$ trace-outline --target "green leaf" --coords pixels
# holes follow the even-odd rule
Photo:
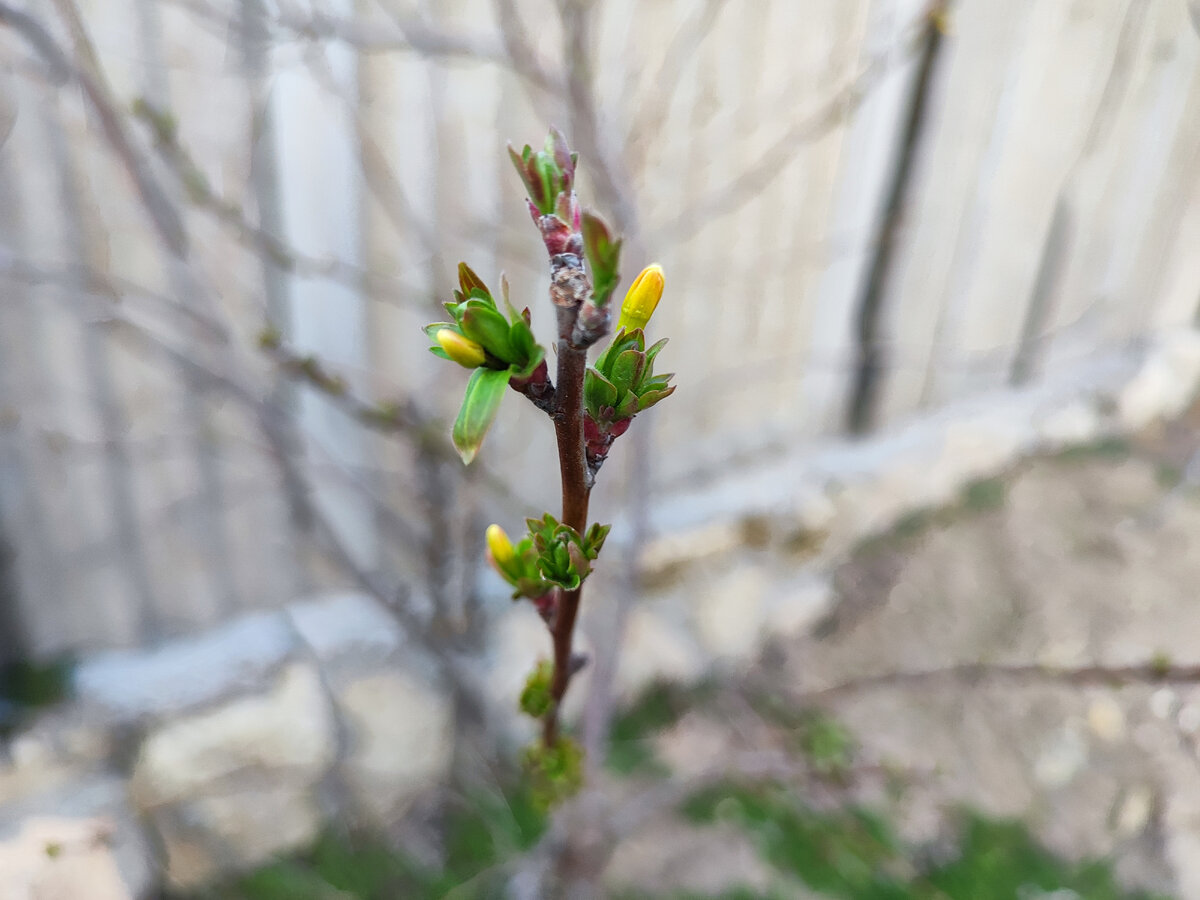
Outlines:
[[[510,337],[510,324],[500,312],[480,301],[472,300],[463,314],[461,327],[464,335],[480,344],[495,357],[507,364],[514,361],[514,352]]]
[[[609,227],[599,216],[589,210],[584,210],[582,217],[582,231],[587,262],[591,270],[593,284],[592,299],[596,305],[602,306],[606,303],[617,285],[619,278],[618,267],[622,240],[613,240]]]
[[[490,296],[490,292],[480,277],[464,262],[460,262],[458,268],[458,272],[460,287],[464,295],[470,296],[473,290],[480,290],[485,295]]]
[[[598,411],[607,406],[612,406],[616,403],[618,396],[617,388],[597,370],[589,368],[585,374],[584,395],[585,405],[589,412],[593,412],[593,419]]]
[[[514,354],[511,362],[523,366],[527,365],[529,361],[537,355],[538,346],[531,330],[525,322],[519,318],[511,324],[509,332],[509,340]]]
[[[461,408],[454,424],[452,434],[453,442],[465,464],[471,463],[496,415],[509,379],[509,371],[480,368],[474,371],[468,383]]]
[[[553,701],[551,691],[553,675],[553,664],[547,660],[541,660],[527,678],[524,689],[521,693],[519,703],[521,711],[536,719],[542,718],[549,709]]]
[[[639,412],[647,410],[674,392],[675,388],[671,387],[665,390],[651,390],[644,393],[638,398],[637,405],[637,411]]]
[[[596,559],[600,552],[611,529],[612,525],[602,525],[598,523],[594,523],[588,531],[584,541],[584,549],[590,559]]]
[[[637,384],[644,369],[645,361],[644,355],[636,350],[630,349],[621,353],[612,364],[611,382],[619,388],[629,388]]]
[[[445,328],[449,328],[457,330],[457,326],[455,323],[441,322],[436,322],[423,327],[423,331],[430,339],[436,341],[438,332]]]
[[[647,365],[651,365],[659,353],[668,342],[668,338],[663,338],[645,350]]]
[[[548,155],[543,152],[535,155],[535,163],[538,182],[539,196],[532,198],[544,216],[553,214],[555,199],[559,191],[559,180],[557,171],[553,161]]]

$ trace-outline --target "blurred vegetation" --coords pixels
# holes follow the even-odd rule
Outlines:
[[[0,737],[7,737],[23,722],[29,713],[63,702],[69,697],[73,662],[65,659],[40,662],[20,660],[0,665]]]
[[[743,831],[782,884],[836,900],[1014,900],[1041,897],[1077,900],[1163,900],[1161,896],[1122,890],[1106,861],[1068,862],[1043,849],[1020,822],[992,820],[963,811],[955,831],[936,852],[904,846],[886,812],[853,805],[816,809],[793,789],[776,783],[729,783],[698,790],[680,806],[681,827],[708,828],[719,824]],[[442,864],[433,866],[371,835],[328,832],[308,851],[192,896],[188,900],[371,900],[438,898],[490,900],[504,897],[507,864],[536,844],[548,822],[529,780],[513,777],[505,789],[453,804],[444,817]],[[669,778],[669,766],[654,752],[654,738],[690,712],[710,713],[722,687],[711,681],[689,689],[668,685],[654,685],[615,719],[607,765],[614,774],[642,779]],[[770,692],[747,690],[742,695],[757,712],[788,735],[788,747],[820,777],[835,785],[847,774],[857,748],[854,738],[840,722],[822,711],[795,708]],[[796,889],[767,893],[747,887],[712,895],[711,900],[785,900]],[[703,900],[695,893],[660,894],[632,891],[614,895],[625,900]]]

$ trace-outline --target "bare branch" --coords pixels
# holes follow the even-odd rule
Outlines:
[[[58,46],[53,37],[41,22],[24,11],[15,8],[5,2],[0,2],[0,23],[24,37],[46,64],[53,82],[60,85],[70,80],[75,74],[74,67],[71,62]]]
[[[1166,661],[1153,660],[1145,663],[1122,666],[1095,665],[1076,667],[1059,667],[1039,665],[995,665],[983,663],[967,663],[926,670],[886,673],[862,677],[826,687],[793,692],[792,697],[798,701],[815,702],[835,700],[867,691],[894,688],[907,689],[942,685],[954,687],[1000,684],[1031,685],[1065,685],[1075,687],[1119,687],[1200,683],[1200,665],[1174,665]]]
[[[919,37],[926,16],[922,15],[914,26],[906,30],[902,51],[889,48],[872,56],[857,75],[809,114],[799,118],[760,155],[731,181],[698,202],[682,210],[677,216],[655,231],[654,241],[666,244],[687,240],[716,218],[734,213],[769,187],[803,148],[829,134],[850,117],[890,71],[912,55],[915,37]]]
[[[540,61],[521,19],[514,0],[493,0],[507,65],[529,85],[549,97],[560,100],[567,92],[567,85],[561,74],[550,70]]]
[[[697,46],[709,35],[728,0],[705,0],[704,4],[677,31],[664,54],[656,73],[648,82],[650,88],[634,117],[627,136],[627,143],[635,157],[630,168],[639,169],[649,147],[660,134],[666,118],[668,108],[684,71],[688,64],[695,59]]]
[[[182,258],[187,255],[188,242],[178,210],[170,201],[135,147],[125,119],[119,111],[120,104],[116,101],[74,0],[52,0],[70,31],[79,63],[72,67],[72,74],[83,90],[98,118],[107,141],[130,175],[159,236],[175,257]]]

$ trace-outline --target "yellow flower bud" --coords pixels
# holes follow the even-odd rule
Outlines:
[[[643,269],[631,285],[622,304],[617,329],[623,328],[627,331],[644,328],[650,319],[662,295],[664,288],[664,275],[662,265],[652,264]]]
[[[491,524],[486,531],[486,543],[493,562],[502,570],[514,559],[514,548],[506,532],[498,524]]]
[[[480,344],[465,337],[452,329],[446,328],[437,331],[436,338],[438,343],[450,359],[464,367],[473,369],[484,365],[486,358],[483,348]]]

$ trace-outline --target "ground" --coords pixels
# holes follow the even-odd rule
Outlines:
[[[1200,416],[1195,414],[1136,436],[1026,462],[1003,477],[970,486],[956,506],[911,517],[886,536],[863,545],[834,572],[839,603],[810,638],[773,647],[757,665],[669,719],[653,743],[655,758],[678,774],[698,775],[765,751],[816,749],[846,766],[834,785],[792,780],[792,799],[803,798],[802,816],[849,801],[878,812],[920,875],[938,871],[932,860],[960,859],[972,833],[963,811],[1026,822],[1037,842],[1062,859],[1109,858],[1115,874],[1110,894],[1093,885],[1079,896],[1119,896],[1118,887],[1200,897],[1200,691],[1186,686],[1143,684],[1079,688],[1046,678],[941,677],[911,683],[886,676],[973,663],[1053,668],[1196,661],[1200,638],[1196,588],[1200,583],[1200,492],[1190,478]],[[675,816],[660,816],[620,848],[609,870],[611,879],[650,891],[711,893],[738,887],[793,896],[777,879],[801,873],[773,854],[742,797],[713,818],[725,832],[682,827]],[[812,703],[815,690],[879,675],[883,683]],[[882,850],[847,855],[870,868],[899,859]],[[893,896],[841,885],[831,896]],[[814,737],[815,709],[829,725]]]
[[[840,602],[810,637],[773,644],[751,668],[691,688],[653,688],[618,720],[602,785],[624,822],[605,874],[606,892],[616,897],[833,897],[869,900],[1200,897],[1200,689],[1154,682],[1076,687],[1052,677],[940,676],[917,681],[890,677],[972,663],[1064,669],[1077,666],[1196,662],[1200,640],[1195,591],[1200,582],[1200,488],[1192,481],[1200,414],[1137,436],[1025,462],[1003,477],[971,485],[954,506],[917,515],[855,550],[833,573]],[[502,800],[469,799],[448,817],[444,866],[430,866],[332,835],[311,853],[259,873],[221,897],[499,897],[507,862],[535,844],[545,822],[518,785]],[[874,676],[879,681],[831,695],[820,690]]]

